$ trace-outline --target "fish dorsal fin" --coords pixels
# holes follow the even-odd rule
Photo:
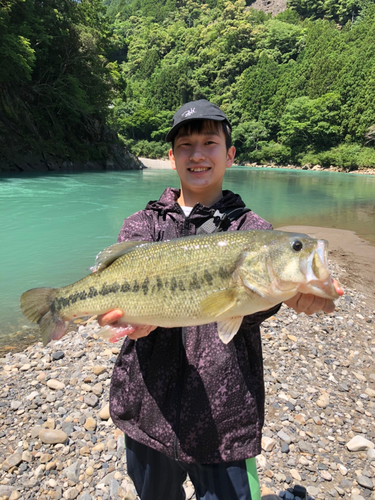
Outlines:
[[[227,344],[231,341],[238,331],[241,325],[244,316],[239,316],[237,317],[233,317],[228,319],[224,321],[221,321],[217,323],[219,337],[221,341],[225,344]]]
[[[123,242],[114,244],[108,247],[103,250],[97,255],[95,261],[95,265],[90,269],[94,272],[101,271],[110,266],[113,262],[126,253],[132,250],[137,246],[150,242],[144,241],[125,241]]]
[[[235,296],[236,290],[234,289],[226,289],[218,292],[213,293],[202,301],[200,305],[201,309],[203,313],[210,316],[212,320],[221,314],[227,311],[236,304],[236,300]]]

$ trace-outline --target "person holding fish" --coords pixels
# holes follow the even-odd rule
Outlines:
[[[195,488],[197,499],[243,500],[260,500],[260,490],[256,470],[255,456],[261,453],[261,435],[264,418],[264,387],[261,344],[259,324],[279,310],[278,306],[243,318],[238,332],[227,345],[219,341],[216,323],[198,326],[166,329],[140,326],[130,329],[114,368],[111,385],[110,406],[113,421],[126,435],[127,468],[141,500],[184,500],[183,483],[188,474]],[[173,125],[166,138],[173,144],[168,156],[180,179],[180,189],[167,189],[158,201],[149,203],[146,209],[126,219],[120,232],[118,241],[133,240],[153,241],[168,240],[196,233],[214,211],[234,210],[245,207],[240,197],[222,188],[225,171],[232,166],[236,150],[231,144],[231,127],[228,119],[220,109],[206,100],[185,103],[174,115]],[[307,293],[298,292],[284,303],[299,313],[334,312],[334,300]],[[250,211],[240,212],[238,218],[230,222],[227,231],[248,230],[269,230],[272,226]],[[123,316],[122,310],[114,310],[100,317],[101,325],[112,324]],[[343,292],[335,281],[336,290],[339,296]]]
[[[299,313],[334,312],[333,300],[343,293],[337,282],[332,280],[327,269],[326,242],[303,235],[273,231],[271,225],[246,207],[239,195],[223,190],[223,175],[233,162],[236,150],[231,143],[231,124],[219,107],[203,99],[185,104],[175,113],[172,127],[165,138],[173,144],[168,157],[180,180],[180,189],[167,188],[158,201],[150,201],[145,209],[125,219],[118,238],[118,243],[98,256],[95,272],[76,283],[60,289],[35,289],[25,292],[20,299],[24,315],[41,326],[44,344],[65,334],[72,317],[99,313],[99,324],[108,328],[110,342],[126,336],[114,368],[110,388],[110,411],[113,422],[125,433],[127,468],[141,500],[184,500],[183,482],[189,474],[199,500],[261,500],[255,457],[260,454],[265,394],[260,326],[263,321],[277,313],[282,302]]]

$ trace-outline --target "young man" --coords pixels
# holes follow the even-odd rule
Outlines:
[[[226,345],[219,340],[215,323],[194,327],[167,329],[163,328],[137,327],[125,340],[113,372],[110,395],[110,410],[113,421],[126,435],[128,473],[133,480],[141,500],[183,500],[185,496],[182,484],[188,474],[195,487],[197,499],[214,500],[261,500],[254,457],[261,452],[261,435],[264,418],[264,391],[262,353],[259,324],[278,311],[279,305],[269,310],[245,317],[239,331],[232,341]],[[176,170],[180,179],[180,190],[167,188],[158,201],[149,202],[146,208],[125,220],[119,235],[119,241],[130,240],[157,241],[195,234],[207,221],[212,220],[214,211],[233,211],[243,208],[244,204],[239,196],[221,189],[226,169],[232,166],[236,150],[231,144],[231,127],[228,119],[218,107],[204,100],[187,103],[177,111],[166,140],[173,143],[169,155],[172,168]],[[299,294],[286,303],[297,311],[311,314],[319,310],[331,313],[334,309],[333,302],[310,295]],[[230,221],[229,230],[272,229],[271,225],[252,212],[239,210],[238,218]],[[101,324],[113,323],[123,315],[122,311],[116,310],[108,313],[100,319]]]

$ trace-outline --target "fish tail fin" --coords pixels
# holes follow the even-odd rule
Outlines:
[[[38,323],[42,318],[49,310],[55,295],[55,288],[35,288],[27,291],[22,294],[20,300],[20,304],[22,313],[24,314],[26,318],[35,323]]]
[[[55,288],[36,288],[27,291],[22,294],[20,300],[21,311],[27,319],[39,325],[42,335],[43,345],[45,346],[51,340],[56,340],[62,337],[68,328],[69,322],[65,321],[56,314],[52,312],[50,308],[55,296]]]

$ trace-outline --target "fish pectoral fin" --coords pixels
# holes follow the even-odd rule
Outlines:
[[[101,271],[110,266],[113,262],[126,253],[132,250],[136,247],[143,244],[151,242],[143,241],[126,241],[109,246],[101,251],[96,257],[95,261],[95,265],[90,269],[94,272]]]
[[[208,315],[214,319],[221,314],[227,311],[235,305],[236,301],[235,295],[236,291],[235,289],[227,289],[212,294],[208,297],[203,300],[200,305],[201,310],[204,314]]]
[[[135,331],[135,327],[127,324],[123,324],[125,325],[119,326],[107,325],[101,328],[96,334],[103,339],[107,340],[111,343],[116,343],[119,339],[132,333]]]
[[[228,319],[224,321],[221,321],[217,323],[219,337],[221,341],[225,344],[227,344],[231,341],[238,331],[241,325],[244,316],[239,316],[237,317],[233,317]]]

